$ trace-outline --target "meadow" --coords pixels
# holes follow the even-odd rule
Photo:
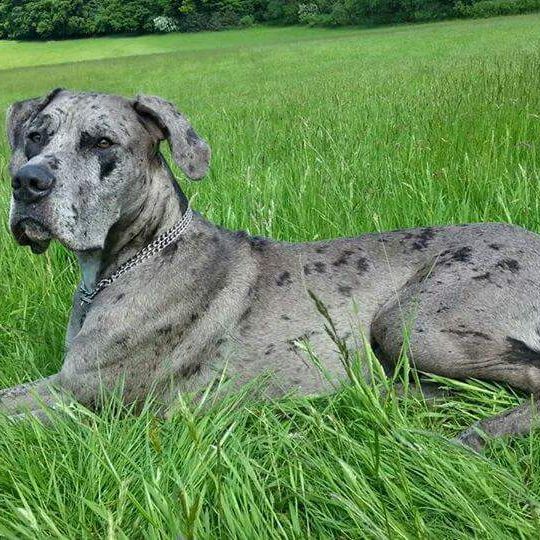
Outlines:
[[[366,29],[257,28],[239,31],[41,43],[0,43],[0,110],[15,100],[40,95],[55,87],[132,94],[157,94],[177,103],[213,149],[211,172],[203,182],[190,184],[177,170],[179,181],[203,215],[224,226],[289,241],[311,240],[407,227],[483,221],[510,221],[540,233],[540,14],[524,16]],[[0,536],[8,538],[393,538],[538,538],[540,523],[540,430],[522,438],[492,442],[483,455],[474,455],[449,440],[475,420],[499,412],[524,399],[507,388],[478,381],[438,381],[453,391],[450,398],[430,403],[411,393],[380,392],[388,384],[381,378],[368,386],[355,378],[332,396],[305,398],[291,396],[274,403],[251,402],[248,391],[202,411],[181,399],[171,420],[160,421],[147,409],[138,417],[122,414],[114,404],[97,415],[81,408],[58,418],[52,429],[31,420],[15,424],[0,417]],[[0,388],[54,373],[61,366],[65,325],[79,270],[72,255],[56,244],[41,258],[15,245],[7,228],[9,190],[7,141],[0,136]]]

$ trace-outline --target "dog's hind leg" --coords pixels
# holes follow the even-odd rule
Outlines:
[[[537,404],[538,396],[531,396],[531,400],[526,402],[520,406],[476,423],[470,428],[461,433],[455,440],[477,451],[481,450],[488,439],[499,437],[517,435],[526,435],[534,428],[540,427],[540,418]]]
[[[458,379],[474,378],[508,383],[517,388],[528,391],[534,398],[518,407],[478,422],[459,436],[458,441],[478,451],[489,438],[525,434],[535,427],[540,427],[540,418],[534,401],[540,397],[540,368],[526,363],[526,357],[520,362],[515,359],[516,363],[509,360],[509,353],[501,343],[490,343],[490,347],[479,347],[479,353],[482,349],[485,354],[473,354],[472,347],[480,345],[479,341],[487,338],[475,335],[476,330],[462,330],[471,333],[469,338],[446,336],[444,340],[430,344],[431,330],[418,334],[411,332],[408,351],[413,366],[420,371]],[[403,345],[403,338],[399,339],[397,335],[392,333],[391,343],[386,342],[389,352],[393,352],[397,362]],[[440,333],[441,329],[433,328],[433,333]],[[540,351],[537,355],[540,362]]]
[[[419,371],[462,380],[472,378],[507,383],[540,399],[540,333],[536,327],[537,313],[533,299],[537,291],[530,289],[499,290],[499,298],[492,293],[490,299],[482,298],[472,288],[460,287],[468,283],[461,275],[461,282],[448,288],[435,290],[425,281],[410,283],[400,292],[399,300],[389,302],[380,309],[372,324],[371,333],[386,361],[397,362],[405,347],[413,367]],[[458,440],[478,450],[486,439],[499,436],[524,434],[540,424],[536,406],[531,399],[521,406],[480,422],[462,434]],[[447,275],[436,270],[433,278],[442,283]],[[479,311],[478,306],[489,306],[489,310]]]

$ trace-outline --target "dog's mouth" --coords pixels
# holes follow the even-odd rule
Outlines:
[[[28,245],[34,254],[41,254],[46,251],[52,239],[52,235],[48,228],[41,223],[31,218],[24,218],[17,222],[13,227],[12,231],[16,241],[23,246]]]

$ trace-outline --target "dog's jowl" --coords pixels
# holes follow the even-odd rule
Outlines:
[[[202,390],[225,370],[238,386],[265,372],[271,374],[267,394],[275,396],[293,389],[303,393],[324,392],[346,376],[335,344],[324,330],[324,321],[311,296],[315,296],[326,306],[339,334],[351,349],[369,341],[384,365],[390,368],[400,355],[405,329],[410,333],[410,355],[417,370],[458,378],[472,377],[504,382],[536,395],[540,390],[540,236],[506,224],[483,224],[406,230],[310,243],[286,243],[226,230],[213,224],[192,210],[159,150],[160,141],[168,140],[173,159],[193,181],[206,175],[211,150],[172,104],[158,97],[139,96],[134,99],[102,94],[76,93],[58,89],[43,97],[15,103],[8,112],[8,135],[12,153],[10,168],[13,190],[9,223],[16,241],[42,254],[54,238],[76,254],[81,267],[81,282],[74,295],[62,370],[50,378],[0,392],[0,409],[9,414],[43,414],[43,404],[54,406],[60,400],[77,400],[88,406],[97,406],[102,387],[113,390],[121,380],[125,403],[140,403],[151,393],[163,409],[181,392]],[[530,402],[519,408],[486,421],[462,435],[461,441],[479,448],[484,437],[527,432],[535,418]],[[308,339],[330,378],[306,358],[302,342]],[[359,339],[359,328],[367,339]]]

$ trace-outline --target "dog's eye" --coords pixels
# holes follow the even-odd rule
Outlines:
[[[32,132],[28,134],[28,139],[35,143],[40,143],[42,139],[42,135],[38,132]]]
[[[113,144],[111,140],[107,138],[102,138],[98,140],[96,144],[96,147],[102,149],[106,149],[112,146]]]

